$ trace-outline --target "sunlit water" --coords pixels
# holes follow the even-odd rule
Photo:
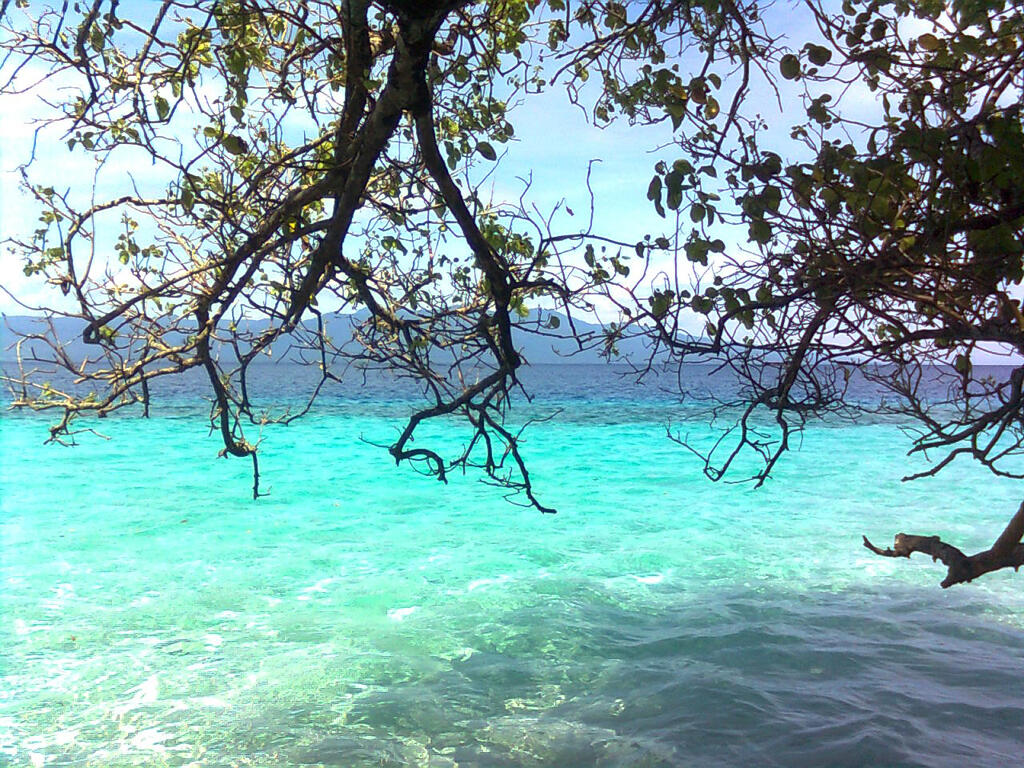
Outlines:
[[[268,497],[252,502],[247,461],[222,460],[196,406],[158,405],[150,421],[128,418],[93,423],[112,440],[85,435],[73,450],[44,445],[46,418],[5,414],[2,427],[2,618],[0,622],[0,763],[16,766],[436,766],[1019,765],[1024,748],[1024,577],[1007,572],[943,592],[941,564],[878,559],[860,546],[861,533],[887,544],[898,530],[946,536],[966,549],[986,547],[1019,502],[1020,487],[967,466],[904,485],[906,439],[892,423],[814,427],[765,488],[710,483],[694,458],[664,437],[668,420],[698,440],[708,429],[660,392],[628,389],[594,368],[548,370],[550,396],[534,403],[539,412],[564,408],[556,420],[531,426],[524,449],[542,499],[560,510],[550,517],[506,503],[501,490],[459,475],[447,486],[394,466],[386,452],[367,443],[393,437],[408,404],[368,389],[328,400],[303,422],[265,432],[262,466]],[[463,434],[441,423],[430,430],[456,445]]]

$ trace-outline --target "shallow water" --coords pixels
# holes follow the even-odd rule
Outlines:
[[[663,437],[669,419],[698,439],[708,428],[660,392],[632,389],[594,369],[567,367],[545,373],[549,385],[534,409],[564,408],[557,420],[531,426],[524,449],[542,499],[560,510],[552,517],[508,504],[498,490],[467,475],[445,486],[394,465],[386,453],[365,443],[393,435],[408,407],[405,393],[366,391],[325,401],[307,420],[265,432],[261,465],[269,496],[252,502],[247,462],[221,460],[195,405],[159,404],[151,421],[124,418],[97,423],[112,440],[84,436],[76,449],[43,446],[46,419],[7,414],[2,419],[2,617],[0,621],[0,760],[15,766],[314,766],[413,765],[446,766],[1008,765],[1018,763],[1024,742],[1024,595],[1018,575],[999,572],[969,586],[941,591],[942,566],[877,558],[859,546],[861,533],[886,544],[897,530],[940,534],[968,549],[986,547],[1019,502],[1019,488],[966,465],[908,485],[898,480],[911,467],[905,438],[892,423],[813,428],[764,489],[709,483],[695,460]],[[431,432],[457,444],[462,438],[453,425],[439,424]]]

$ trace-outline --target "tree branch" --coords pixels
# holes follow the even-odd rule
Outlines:
[[[886,557],[902,557],[909,558],[912,553],[918,552],[930,555],[934,561],[941,561],[948,569],[947,577],[940,583],[944,589],[959,583],[969,582],[981,575],[1008,567],[1019,569],[1024,563],[1024,544],[1020,543],[1024,530],[1024,504],[1022,504],[1003,532],[990,549],[968,556],[959,549],[943,541],[937,536],[924,536],[901,533],[897,534],[892,548],[880,549],[863,536],[863,545],[876,554]]]

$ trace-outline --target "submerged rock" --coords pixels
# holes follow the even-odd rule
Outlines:
[[[604,745],[616,737],[615,731],[550,717],[512,717],[500,718],[486,725],[477,735],[478,740],[528,764],[561,765],[594,765],[604,752]]]
[[[478,742],[475,750],[460,750],[455,756],[457,762],[470,765],[509,766],[587,765],[596,767],[629,766],[636,768],[665,768],[676,764],[668,753],[672,750],[643,744],[631,738],[618,735],[614,730],[554,717],[509,716],[492,721],[479,730],[476,735]]]
[[[425,748],[420,755],[410,754],[406,745],[370,737],[346,736],[335,736],[326,738],[296,755],[294,761],[301,765],[346,766],[360,766],[364,765],[383,766],[397,766],[422,765],[426,754]]]

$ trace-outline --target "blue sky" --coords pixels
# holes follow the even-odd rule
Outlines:
[[[491,172],[482,191],[496,202],[519,199],[527,176],[533,180],[527,198],[544,216],[564,201],[556,222],[564,232],[586,228],[590,203],[586,187],[587,168],[593,161],[590,184],[595,194],[594,233],[627,242],[674,233],[676,222],[672,210],[666,219],[659,217],[645,195],[657,160],[672,161],[681,153],[670,145],[672,137],[668,124],[641,128],[620,120],[602,129],[590,124],[580,108],[570,103],[560,85],[542,94],[529,96],[511,116],[516,129],[516,140],[496,148],[504,155],[495,169],[483,161],[473,175]],[[42,85],[37,91],[0,97],[0,222],[2,236],[27,235],[37,226],[35,201],[22,190],[16,167],[29,156],[36,141],[36,159],[31,170],[33,179],[61,190],[70,189],[81,203],[87,202],[96,183],[101,199],[104,192],[122,187],[129,175],[137,186],[159,194],[173,177],[130,152],[113,159],[98,172],[94,157],[81,151],[69,152],[58,132],[51,129],[34,138],[33,121],[49,112],[42,99],[55,97],[64,83],[55,79]],[[746,108],[762,114],[770,124],[772,140],[787,143],[788,128],[803,117],[796,85],[784,82],[782,110],[772,90],[755,82]],[[0,284],[28,305],[70,306],[57,291],[23,275],[21,259],[5,248],[0,253]],[[799,4],[781,3],[774,8],[770,27],[787,29],[789,46],[796,48],[815,36]],[[848,107],[877,111],[872,94],[857,85],[843,96]],[[732,254],[745,243],[745,228],[720,226],[714,236],[723,238]],[[0,311],[13,314],[26,311],[5,292],[0,292]],[[187,144],[194,126],[182,119],[177,135]],[[21,81],[26,82],[44,73],[30,64]],[[671,254],[660,254],[654,262],[667,270],[671,265]],[[298,135],[304,127],[298,119],[291,129]],[[683,215],[683,235],[690,227],[688,217]],[[105,258],[100,247],[96,258]]]
[[[588,123],[581,110],[568,102],[564,90],[558,85],[542,95],[531,95],[512,115],[517,140],[497,148],[506,154],[484,188],[498,201],[519,199],[525,177],[533,178],[528,198],[545,215],[562,200],[575,216],[562,212],[558,222],[563,230],[585,229],[590,203],[585,184],[588,165],[594,160],[590,182],[595,194],[595,233],[634,243],[645,235],[670,235],[676,226],[671,210],[667,220],[658,217],[645,194],[657,159],[673,160],[679,155],[670,148],[652,152],[654,148],[672,141],[668,124],[651,128],[634,127],[621,120],[601,130]],[[3,119],[0,123],[0,232],[3,236],[26,235],[36,226],[36,203],[19,187],[20,178],[15,168],[29,156],[33,142],[32,121],[48,113],[40,98],[52,98],[62,85],[61,81],[47,82],[37,92],[0,97]],[[159,193],[171,179],[166,173],[128,155],[113,159],[97,174],[94,158],[81,151],[68,152],[58,132],[51,130],[39,135],[31,175],[35,181],[72,191],[82,203],[87,200],[95,180],[101,191],[121,185],[129,173],[135,183]],[[63,304],[58,293],[23,275],[21,259],[5,248],[0,254],[0,284],[27,304]],[[767,115],[773,115],[784,130],[796,115],[780,115],[772,94],[765,90],[754,94],[754,107]],[[0,291],[0,310],[8,313],[25,311],[8,295]],[[729,244],[742,242],[745,232],[717,232]],[[43,73],[29,65],[21,82]],[[186,142],[191,128],[178,129]],[[800,30],[790,24],[791,35]],[[476,173],[491,170],[481,166]]]
[[[674,225],[658,216],[645,196],[656,159],[671,152],[651,153],[650,148],[671,138],[665,130],[645,130],[618,123],[601,130],[589,125],[579,109],[567,103],[563,92],[557,90],[533,97],[515,112],[516,140],[497,147],[504,156],[484,187],[496,201],[516,199],[522,194],[525,178],[533,178],[528,197],[545,214],[562,201],[576,215],[561,214],[560,222],[567,230],[585,226],[589,211],[589,198],[585,185],[588,166],[593,159],[591,185],[595,194],[595,232],[631,241],[639,239],[646,233],[660,234]],[[48,129],[35,138],[33,122],[48,111],[39,99],[53,91],[52,85],[38,93],[0,97],[5,117],[0,123],[0,231],[5,236],[29,234],[37,225],[38,210],[32,197],[21,188],[21,178],[16,167],[30,156],[35,141],[37,155],[30,172],[33,179],[61,190],[72,189],[81,200],[91,193],[94,178],[100,182],[100,191],[120,185],[129,173],[142,185],[158,191],[171,179],[159,169],[128,157],[113,159],[98,175],[94,157],[80,151],[69,151],[56,130]],[[0,255],[0,284],[26,302],[57,301],[50,291],[23,275],[21,258],[6,249]],[[0,295],[0,310],[10,313],[22,311],[6,293]],[[489,164],[482,164],[478,172],[491,171]]]

